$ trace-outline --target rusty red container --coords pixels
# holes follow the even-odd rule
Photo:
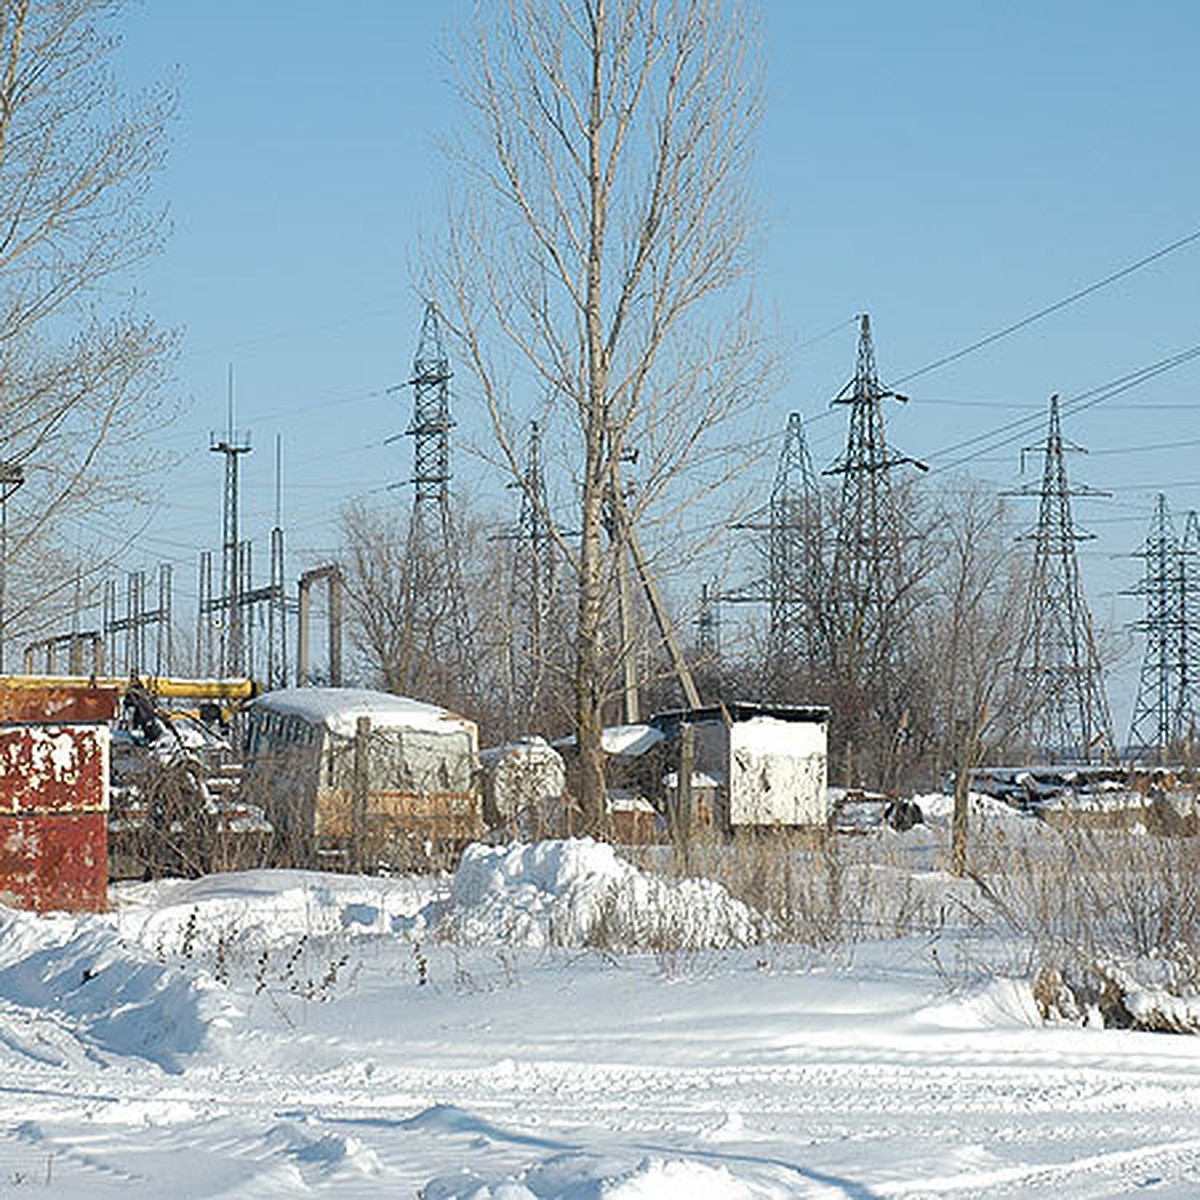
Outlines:
[[[107,820],[109,788],[109,723],[116,715],[119,698],[115,689],[29,684],[0,679],[0,901],[34,910],[100,911],[107,905]]]

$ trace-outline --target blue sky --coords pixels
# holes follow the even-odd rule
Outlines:
[[[804,413],[817,467],[834,461],[845,434],[844,412],[827,404],[854,371],[855,313],[870,312],[881,375],[899,379],[1200,229],[1195,48],[1200,42],[1200,9],[1189,3],[788,3],[770,0],[762,7],[768,53],[767,112],[758,145],[764,251],[756,283],[761,308],[787,350],[787,383],[765,402],[764,422],[782,429],[789,410]],[[131,84],[176,77],[181,97],[169,164],[156,185],[175,223],[168,249],[138,280],[149,309],[184,334],[177,384],[182,413],[162,442],[180,461],[131,567],[172,560],[186,606],[199,549],[220,544],[221,462],[207,450],[209,431],[224,428],[227,368],[234,367],[238,427],[249,428],[255,451],[243,467],[245,532],[259,540],[272,522],[274,438],[283,434],[285,523],[293,552],[309,566],[336,546],[335,513],[356,495],[405,506],[406,495],[386,490],[411,471],[411,442],[384,443],[408,423],[410,398],[386,390],[408,377],[422,310],[415,284],[423,242],[437,237],[446,173],[438,142],[459,120],[443,51],[470,3],[177,2],[137,4],[122,19],[121,69]],[[947,448],[1023,416],[1037,418],[1052,391],[1069,398],[1199,342],[1200,239],[1020,332],[906,385],[912,402],[889,413],[892,442],[937,469],[957,459]],[[1072,476],[1114,494],[1076,507],[1076,521],[1098,535],[1080,551],[1097,621],[1117,630],[1139,615],[1138,603],[1117,593],[1137,583],[1139,546],[1160,488],[1178,514],[1200,505],[1200,361],[1064,420],[1064,434],[1091,452],[1071,461]],[[1040,425],[1009,447],[974,458],[962,468],[1002,489],[1020,485],[1018,448],[1041,440]],[[458,481],[486,491],[480,464],[458,455]],[[464,437],[482,430],[477,414],[458,408]],[[1113,700],[1120,713],[1136,653]]]

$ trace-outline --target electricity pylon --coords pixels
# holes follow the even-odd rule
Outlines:
[[[820,494],[804,435],[800,413],[790,413],[770,498],[768,530],[768,595],[770,608],[768,634],[769,673],[772,698],[779,699],[780,683],[810,661],[814,623],[814,599],[819,596],[824,583],[821,550],[821,517]]]
[[[1145,559],[1144,579],[1126,593],[1144,598],[1145,616],[1133,626],[1145,634],[1145,646],[1138,690],[1132,713],[1129,740],[1129,750],[1162,764],[1185,753],[1195,730],[1192,665],[1195,649],[1189,621],[1189,593],[1191,585],[1184,548],[1177,538],[1164,494],[1159,495],[1144,546],[1135,556]]]
[[[476,678],[471,631],[461,573],[460,548],[450,503],[450,432],[454,425],[450,410],[450,369],[436,304],[427,301],[410,383],[414,390],[414,416],[406,433],[414,438],[414,499],[409,525],[402,578],[404,650],[400,670],[400,684],[409,694],[436,687],[445,703],[459,702],[473,692]],[[446,667],[455,673],[454,679],[446,679]]]
[[[904,465],[926,470],[924,463],[888,448],[882,400],[890,398],[905,403],[906,397],[881,385],[876,367],[869,316],[861,315],[855,377],[831,403],[850,407],[849,427],[845,452],[824,474],[842,476],[841,496],[835,524],[833,562],[828,587],[830,608],[829,649],[832,670],[837,680],[852,686],[884,684],[900,650],[899,642],[910,610],[909,594],[904,585],[904,530],[893,486],[893,473]]]
[[[541,454],[541,431],[536,421],[531,424],[526,463],[519,484],[521,499],[517,530],[513,539],[510,668],[511,707],[525,731],[532,729],[540,713],[548,671],[547,653],[550,640],[550,625],[556,592],[556,567],[553,541],[549,529],[547,500]]]
[[[1082,449],[1062,440],[1058,395],[1051,397],[1046,441],[1030,449],[1043,451],[1044,463],[1040,484],[1027,486],[1012,494],[1039,498],[1038,525],[1022,538],[1033,543],[1034,552],[1024,619],[1020,667],[1029,691],[1031,749],[1053,760],[1092,762],[1118,759],[1091,618],[1084,595],[1075,545],[1094,536],[1074,529],[1070,499],[1076,495],[1103,496],[1103,492],[1068,484],[1064,453]]]
[[[817,601],[825,586],[820,491],[809,453],[800,413],[790,413],[766,511],[766,520],[751,520],[734,527],[765,534],[766,575],[719,597],[729,603],[766,603],[769,615],[764,687],[768,698],[784,702],[810,666],[818,620]]]
[[[1198,731],[1196,727],[1200,712],[1200,515],[1192,509],[1186,516],[1180,547],[1182,566],[1181,590],[1182,594],[1181,605],[1188,636],[1184,665],[1185,679],[1184,685],[1185,705],[1190,714],[1185,749],[1188,765],[1193,765]]]

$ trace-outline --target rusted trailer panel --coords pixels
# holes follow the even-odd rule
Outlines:
[[[0,680],[0,901],[38,910],[102,910],[107,903],[107,824],[110,721],[117,715],[117,691],[93,687],[10,687]]]

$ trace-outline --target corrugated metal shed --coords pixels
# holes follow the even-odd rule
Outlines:
[[[38,910],[103,910],[107,901],[107,820],[109,777],[109,722],[117,715],[117,690],[87,686],[10,686],[0,679],[0,901]]]

